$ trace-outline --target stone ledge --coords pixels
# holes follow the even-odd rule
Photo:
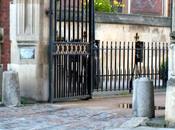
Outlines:
[[[97,23],[112,23],[125,24],[142,25],[154,26],[165,27],[171,27],[171,18],[167,17],[161,17],[145,15],[126,14],[118,14],[112,13],[114,14],[108,13],[96,13],[95,18]]]

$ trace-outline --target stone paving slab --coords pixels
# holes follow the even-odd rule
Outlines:
[[[123,116],[122,113],[120,113],[112,111],[105,109],[99,109],[101,108],[96,109],[76,107],[68,107],[57,105],[47,104],[49,105],[35,105],[31,106],[14,108],[0,107],[0,130],[53,130],[101,130],[108,129],[117,128],[123,123],[129,119],[131,115],[127,115]]]
[[[121,109],[117,106],[122,103],[131,103],[131,97],[115,97],[113,98],[96,98],[92,100],[85,101],[71,102],[52,104],[37,104],[29,105],[21,107],[4,107],[0,106],[0,130],[114,130],[119,127],[126,122],[132,119],[132,109]],[[156,96],[156,103],[161,106],[164,105],[162,100],[164,100],[164,94]],[[164,116],[164,110],[160,110],[155,113],[159,116]],[[121,128],[117,130],[125,130],[125,128]],[[130,127],[129,130],[133,130]],[[140,130],[139,128],[135,130]],[[145,128],[142,129],[145,130]]]
[[[110,130],[175,130],[175,128],[158,128],[144,127],[140,127],[136,128],[123,128],[109,129]]]

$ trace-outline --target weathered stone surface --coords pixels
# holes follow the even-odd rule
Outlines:
[[[153,81],[150,80],[145,78],[138,78],[140,79],[136,79],[133,83],[134,88],[133,93],[133,115],[139,117],[147,117],[151,118],[155,116],[154,103],[154,94]]]
[[[136,117],[132,118],[121,125],[120,128],[134,128],[139,126],[146,125],[146,123],[149,119],[146,117]]]
[[[168,124],[172,126],[174,124],[175,127],[175,79],[171,78],[172,79],[169,79],[166,91],[166,100],[165,119],[168,123]]]
[[[170,60],[168,60],[168,78],[171,79],[169,78],[174,78],[175,76],[175,60]],[[175,58],[175,48],[174,39],[173,41],[172,39],[171,44],[169,47],[169,53],[168,51],[169,54],[168,55],[170,59],[172,58],[173,59]],[[172,82],[173,81],[169,82],[172,83]]]
[[[3,77],[2,90],[2,103],[6,106],[19,106],[20,104],[20,89],[19,82],[18,73],[13,71],[7,71],[3,73]]]
[[[166,91],[166,95],[165,112],[165,120],[167,121],[167,125],[174,127],[175,127],[175,59],[174,61],[175,55],[175,0],[172,0],[172,20],[171,24],[172,22],[171,31],[172,31],[170,35],[171,39],[171,44],[169,48],[169,57],[168,70],[169,78]]]

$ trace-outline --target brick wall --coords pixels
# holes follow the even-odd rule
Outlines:
[[[2,52],[1,59],[4,69],[5,70],[7,70],[7,64],[10,63],[10,36],[9,38],[10,32],[10,21],[9,23],[10,16],[9,12],[10,8],[10,0],[0,0],[1,4],[0,2],[0,26],[3,28],[4,32],[4,36],[2,48]]]

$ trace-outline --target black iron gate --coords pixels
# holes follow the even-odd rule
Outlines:
[[[49,75],[50,79],[49,81],[50,87],[50,101],[55,101],[66,100],[74,98],[91,98],[91,82],[91,65],[92,54],[91,50],[94,40],[94,0],[51,0],[49,15],[50,13],[50,33],[49,60],[49,65],[50,71]]]
[[[112,91],[117,92],[123,90],[131,91],[132,89],[131,83],[136,75],[147,77],[153,80],[155,88],[162,88],[166,86],[167,79],[168,65],[168,43],[139,43],[138,45],[134,42],[105,42],[95,41],[94,18],[94,0],[51,0],[49,15],[50,15],[50,33],[49,56],[49,70],[50,100],[51,102],[72,99],[78,99],[91,98],[93,92]]]

